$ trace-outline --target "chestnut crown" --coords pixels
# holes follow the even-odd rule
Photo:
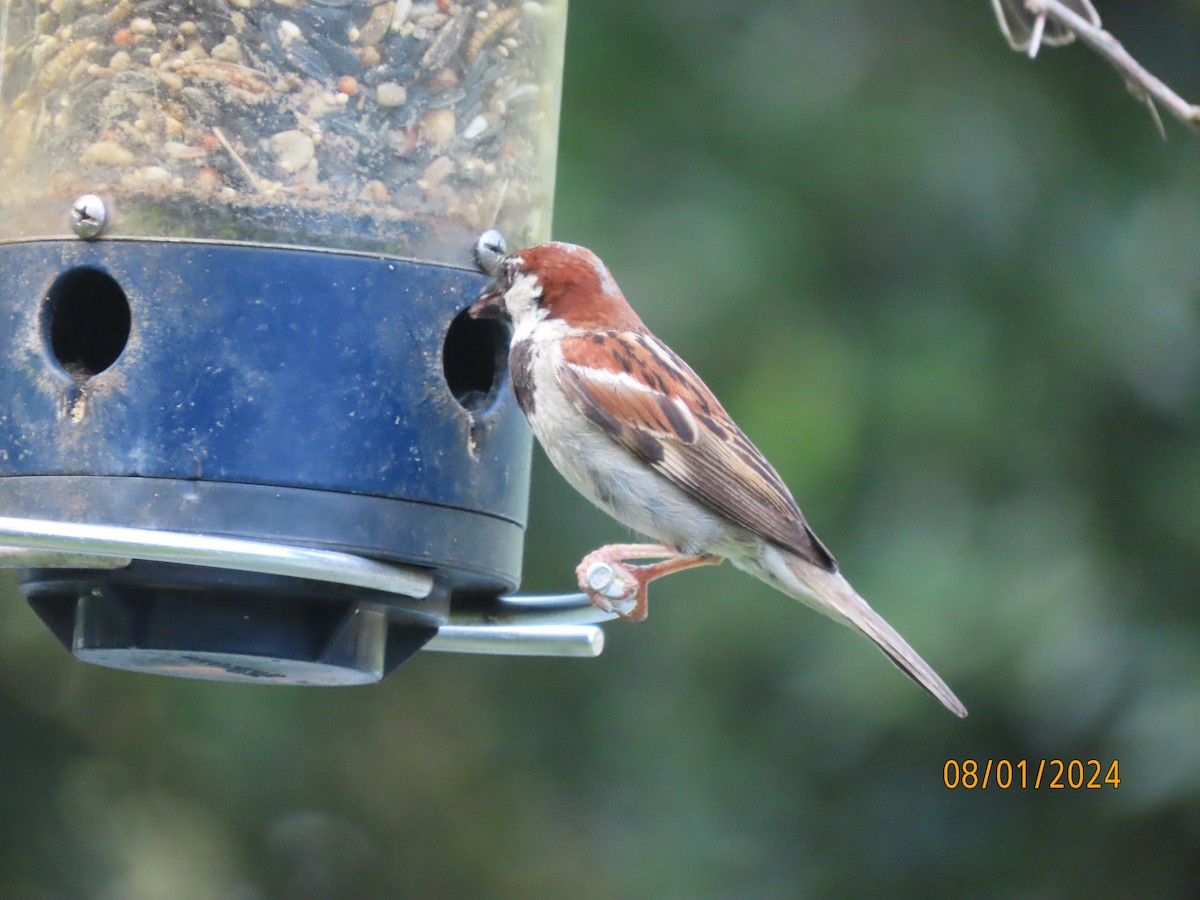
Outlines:
[[[472,316],[508,318],[518,327],[529,317],[558,319],[576,329],[625,330],[641,330],[645,327],[628,303],[612,275],[602,261],[590,249],[567,243],[551,242],[522,250],[507,257],[502,262],[497,277],[471,308]]]

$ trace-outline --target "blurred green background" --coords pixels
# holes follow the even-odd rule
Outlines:
[[[576,0],[571,7],[555,234],[600,252],[647,323],[694,365],[782,473],[852,581],[943,675],[972,711],[959,722],[892,669],[868,643],[725,566],[659,582],[646,624],[609,626],[607,651],[595,662],[421,654],[378,687],[328,690],[224,686],[111,672],[72,661],[5,581],[0,584],[0,896],[129,898],[447,896],[511,897],[1194,896],[1200,873],[1200,140],[1168,119],[1166,143],[1115,74],[1083,47],[1048,50],[1033,64],[1004,45],[986,0],[884,3],[859,0],[657,3]],[[582,554],[625,533],[571,492],[537,453],[524,589],[562,591]],[[1148,67],[1190,99],[1200,99],[1200,2],[1100,3],[1106,23]],[[965,759],[1118,759],[1119,789],[947,791],[942,766]]]

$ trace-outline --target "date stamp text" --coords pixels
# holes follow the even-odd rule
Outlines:
[[[1043,759],[1037,760],[1015,759],[958,760],[948,759],[943,768],[943,784],[947,789],[984,790],[990,789],[1009,790],[1097,790],[1107,788],[1116,789],[1120,786],[1119,760],[1104,761],[1093,759]]]

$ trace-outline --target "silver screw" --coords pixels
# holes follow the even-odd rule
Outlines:
[[[489,229],[481,234],[475,246],[475,255],[480,268],[488,275],[494,277],[499,273],[500,265],[506,255],[506,243],[502,234],[497,229]]]
[[[92,194],[87,194],[79,196],[73,203],[70,213],[73,232],[79,237],[85,239],[91,239],[97,237],[105,226],[107,219],[107,210],[102,198]]]

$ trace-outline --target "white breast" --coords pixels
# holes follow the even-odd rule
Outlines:
[[[542,322],[531,336],[530,365],[534,387],[534,406],[527,419],[552,463],[576,490],[617,520],[644,536],[693,552],[728,553],[732,536],[730,524],[694,500],[588,420],[560,389],[557,373],[564,364],[558,340],[569,332],[560,322]]]

